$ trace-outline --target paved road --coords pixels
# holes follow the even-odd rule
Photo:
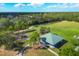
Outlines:
[[[48,51],[52,53],[57,56],[59,56],[56,52],[48,48]]]

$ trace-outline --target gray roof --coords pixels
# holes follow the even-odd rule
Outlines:
[[[49,33],[39,36],[42,38],[46,38],[46,42],[50,43],[50,44],[54,45],[59,42],[63,40],[63,38],[57,35],[55,35],[51,33]]]

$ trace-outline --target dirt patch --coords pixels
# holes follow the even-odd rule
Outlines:
[[[31,49],[26,50],[24,54],[27,56],[53,56],[55,55],[51,53],[46,49],[35,49],[31,48]]]

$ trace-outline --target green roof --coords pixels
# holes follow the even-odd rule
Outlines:
[[[57,35],[50,33],[45,34],[40,36],[42,38],[46,38],[46,42],[50,43],[50,44],[54,45],[59,42],[63,40],[63,38]]]

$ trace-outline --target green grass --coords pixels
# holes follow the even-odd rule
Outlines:
[[[58,49],[64,49],[65,48],[72,47],[76,46],[73,44],[75,44],[79,45],[79,42],[72,36],[77,35],[79,35],[79,23],[78,22],[70,21],[61,21],[63,22],[51,23],[45,24],[36,26],[37,31],[39,31],[39,30],[41,26],[50,27],[51,32],[56,34],[64,38],[67,42],[66,44],[65,44],[61,47]],[[74,49],[75,48],[73,48],[73,49]],[[61,52],[61,51],[60,50],[60,52]]]
[[[44,25],[40,25],[36,27],[36,28],[38,32],[41,26],[50,27],[52,33],[55,33],[63,37],[64,37],[69,40],[69,38],[73,38],[73,35],[79,35],[79,25],[78,27],[79,23],[77,22],[71,22],[64,21],[60,22],[54,23],[49,23]]]

